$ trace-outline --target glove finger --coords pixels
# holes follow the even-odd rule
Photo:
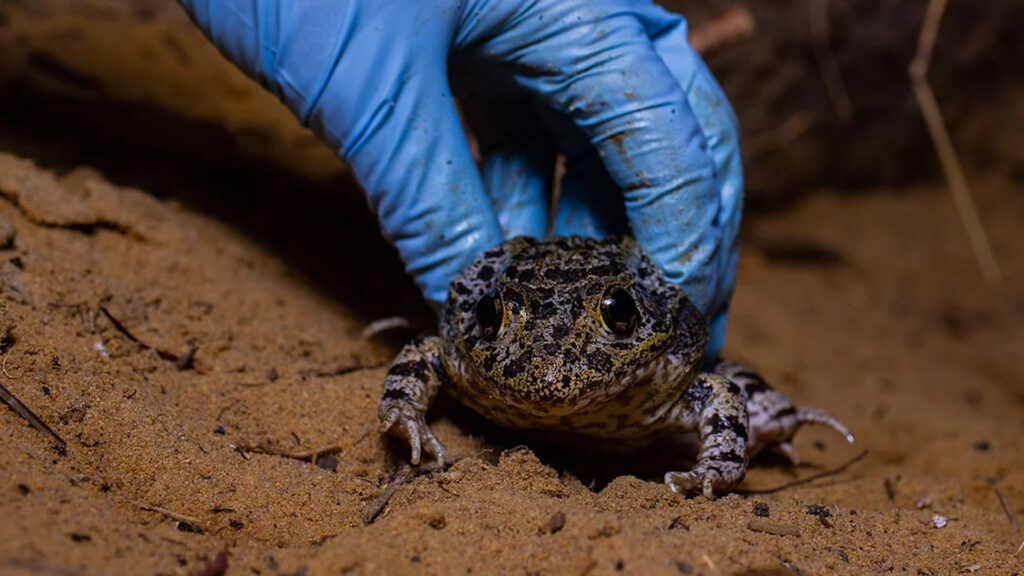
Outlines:
[[[412,3],[399,11],[389,2],[252,2],[248,0],[186,0],[185,5],[197,22],[227,56],[280,97],[302,121],[328,142],[352,167],[381,222],[384,233],[392,241],[429,301],[438,308],[445,299],[449,282],[482,251],[502,240],[500,229],[461,126],[446,76],[446,60],[458,18],[456,10],[437,11],[432,4]]]
[[[518,142],[487,153],[484,157],[481,167],[485,188],[488,192],[504,237],[528,236],[539,239],[546,235],[549,212],[550,189],[553,176],[554,156],[549,146],[547,150],[529,146],[524,142]]]
[[[711,333],[707,348],[707,357],[716,358],[724,344],[728,302],[733,290],[738,256],[738,240],[743,198],[743,177],[739,141],[738,122],[726,96],[703,61],[687,40],[686,26],[664,27],[659,23],[675,17],[656,6],[641,12],[641,19],[649,29],[661,30],[652,34],[652,42],[657,52],[683,88],[709,145],[715,169],[720,206],[714,222],[719,234],[719,257],[708,264],[715,268],[717,280],[707,311]],[[675,254],[660,255],[659,264],[671,267]]]
[[[464,114],[478,141],[482,155],[480,169],[485,187],[498,218],[499,225],[505,238],[520,236],[542,238],[546,236],[555,161],[554,144],[529,103],[521,99],[499,98],[460,98]]]
[[[566,171],[561,181],[561,191],[559,196],[554,228],[557,235],[577,235],[594,238],[601,238],[612,235],[622,235],[628,233],[628,226],[622,193],[612,180],[597,154],[594,153],[566,158]]]
[[[718,275],[711,264],[719,257],[719,232],[715,226],[721,200],[716,187],[714,166],[703,132],[680,85],[655,50],[648,36],[661,36],[667,29],[683,27],[681,18],[664,18],[659,22],[642,21],[638,11],[649,9],[650,3],[621,0],[543,0],[519,6],[517,13],[498,22],[499,31],[479,42],[479,54],[511,65],[516,83],[557,112],[568,116],[586,135],[616,185],[623,191],[627,214],[637,240],[663,266],[669,279],[681,284],[700,309],[706,312],[715,294]]]
[[[557,137],[558,149],[566,155],[565,170],[560,182],[560,191],[554,223],[554,232],[558,235],[575,235],[594,238],[603,238],[607,236],[629,234],[629,228],[622,192],[613,181],[596,150],[591,146],[588,138],[572,121],[562,116],[548,113],[542,116],[550,132]]]

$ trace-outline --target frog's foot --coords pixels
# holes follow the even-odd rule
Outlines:
[[[854,443],[854,437],[840,421],[825,411],[813,408],[795,406],[790,399],[767,384],[755,370],[740,363],[725,360],[720,360],[714,367],[714,372],[724,377],[741,388],[745,396],[749,420],[748,453],[752,457],[766,449],[772,450],[782,455],[794,464],[800,463],[799,455],[790,443],[792,437],[803,424],[811,423],[829,426],[845,437],[848,442]]]
[[[446,458],[446,449],[434,435],[427,424],[424,411],[407,402],[385,402],[381,407],[381,428],[393,436],[404,440],[409,444],[411,451],[410,461],[413,466],[420,464],[421,456],[424,452],[434,459],[439,466],[443,466]]]
[[[732,489],[742,480],[745,470],[745,465],[734,464],[730,466],[726,466],[724,470],[718,469],[718,463],[704,461],[697,464],[692,470],[685,472],[668,472],[665,476],[665,483],[675,492],[691,495],[701,494],[707,498],[712,499],[716,493],[723,493]]]
[[[683,397],[682,409],[676,413],[674,422],[684,431],[696,430],[701,443],[694,468],[687,472],[668,472],[664,480],[672,490],[689,494],[702,493],[709,498],[733,488],[744,478],[747,468],[748,415],[740,389],[726,378],[718,374],[702,373],[691,383]]]

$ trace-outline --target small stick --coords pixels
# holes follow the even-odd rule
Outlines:
[[[690,30],[688,40],[694,50],[701,54],[707,54],[723,46],[741,41],[751,36],[755,28],[755,19],[751,12],[742,6],[734,6],[722,15]]]
[[[144,503],[145,502],[135,501],[134,504],[141,509],[161,514],[175,520],[197,526],[201,526],[202,524],[198,518],[175,512],[171,510],[157,506]]]
[[[853,106],[834,55],[829,46],[830,31],[828,14],[829,0],[813,0],[810,4],[810,14],[811,34],[814,41],[816,57],[824,83],[835,113],[842,123],[848,122],[853,117]]]
[[[989,479],[989,483],[995,492],[1004,512],[1015,532],[1019,532],[1019,526],[1015,516],[1009,506],[1001,490],[995,485],[994,479]]]
[[[949,188],[967,234],[972,251],[984,277],[991,285],[999,282],[1002,276],[1000,268],[990,245],[961,165],[942,117],[941,112],[927,76],[937,35],[945,9],[947,0],[930,0],[921,29],[916,54],[908,69],[916,98],[946,177]]]
[[[320,454],[328,454],[340,452],[345,448],[344,444],[340,443],[328,444],[330,445],[323,446],[310,450],[299,452],[295,452],[281,455],[294,459],[315,461]]]
[[[346,375],[352,373],[361,371],[378,369],[387,365],[386,363],[379,362],[371,364],[355,364],[342,366],[327,370],[301,370],[299,375],[303,378],[313,377],[320,378],[326,378]]]
[[[363,517],[364,525],[368,525],[374,522],[382,512],[397,489],[406,482],[418,476],[445,470],[462,458],[455,458],[440,466],[434,463],[414,467],[404,461],[400,464],[395,474],[384,491],[369,507]]]
[[[368,525],[374,522],[383,510],[399,486],[405,483],[413,474],[413,468],[407,464],[403,464],[388,484],[384,491],[369,507],[363,518],[364,525]]]
[[[118,319],[104,306],[100,305],[99,309],[118,331],[130,340],[144,349],[155,351],[158,356],[162,359],[172,362],[178,370],[182,371],[194,368],[194,360],[198,347],[193,339],[188,342],[189,349],[184,355],[180,355],[158,348],[154,347],[142,341],[136,336]]]
[[[886,477],[883,482],[883,485],[887,496],[890,501],[894,501],[896,494],[896,484],[897,480],[890,477]]]
[[[298,459],[307,459],[315,463],[316,459],[322,454],[334,453],[343,451],[346,447],[340,443],[336,443],[320,447],[315,449],[291,454],[290,457]],[[360,445],[377,426],[372,425],[367,425],[362,432],[348,448],[351,450]]]
[[[0,399],[17,414],[26,420],[32,428],[49,437],[55,441],[56,449],[60,455],[66,453],[66,442],[57,434],[41,419],[2,384],[0,384]]]
[[[278,451],[257,446],[239,446],[250,453],[281,457],[291,459],[302,461],[315,461],[316,457],[322,454],[327,454],[341,452],[345,446],[340,443],[336,443],[330,445],[318,447],[313,449],[299,452],[290,452]]]
[[[1024,541],[1023,539],[1020,545],[1014,555],[1015,556],[1019,555],[1022,550],[1024,550]]]
[[[778,492],[796,486],[812,482],[822,478],[837,475],[841,473],[854,464],[862,459],[868,454],[868,450],[864,450],[843,464],[833,469],[827,470],[771,488],[765,489],[755,489],[737,490],[736,492],[740,494],[749,495],[768,494]]]

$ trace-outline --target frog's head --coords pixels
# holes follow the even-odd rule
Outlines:
[[[573,237],[537,241],[520,236],[486,252],[451,284],[441,334],[464,375],[495,399],[537,415],[566,415],[581,411],[593,403],[616,396],[638,378],[657,377],[656,371],[680,367],[665,367],[665,352],[674,346],[672,358],[685,358],[687,371],[700,363],[708,333],[702,317],[679,289],[664,280],[661,273],[631,238],[596,240]]]

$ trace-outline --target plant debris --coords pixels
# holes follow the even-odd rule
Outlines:
[[[162,349],[154,347],[144,342],[137,337],[118,319],[102,304],[99,309],[118,331],[122,333],[124,336],[144,349],[156,352],[159,357],[165,360],[172,362],[179,371],[184,371],[194,368],[194,363],[195,355],[198,350],[198,346],[194,340],[190,339],[187,344],[189,348],[187,352],[181,355]]]
[[[838,467],[820,472],[807,477],[788,482],[772,488],[762,489],[742,489],[734,491],[739,494],[751,495],[762,494],[769,494],[777,492],[793,487],[809,483],[824,478],[840,474],[854,464],[862,459],[868,454],[868,450],[864,450]]]
[[[431,474],[437,472],[446,470],[462,458],[454,458],[440,466],[434,462],[414,466],[403,460],[399,465],[384,491],[369,507],[363,517],[364,525],[372,524],[382,512],[396,491],[401,485],[418,476]]]
[[[1001,490],[997,487],[995,479],[989,479],[989,484],[993,489],[1009,522],[1016,533],[1020,530],[1017,520]]]
[[[66,442],[55,432],[40,418],[19,399],[2,384],[0,384],[0,399],[17,414],[27,421],[31,427],[51,438],[55,441],[55,448],[58,454],[62,455],[66,454]]]

